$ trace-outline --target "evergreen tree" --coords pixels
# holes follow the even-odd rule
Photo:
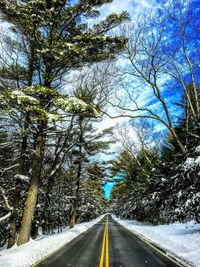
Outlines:
[[[137,181],[136,177],[139,177],[138,181],[142,181],[141,175],[138,176],[138,172],[134,170],[133,164],[128,158],[123,156],[123,161],[114,166],[117,170],[116,166],[125,173],[125,180],[119,185],[117,185],[113,193],[113,209],[118,215],[143,221],[146,220],[156,224],[161,223],[169,223],[177,221],[184,222],[190,220],[194,220],[199,221],[199,212],[200,190],[199,176],[200,170],[200,136],[199,138],[200,127],[199,120],[193,118],[192,112],[184,112],[183,115],[175,129],[178,134],[181,141],[184,145],[187,153],[183,156],[176,144],[176,140],[170,135],[167,136],[167,141],[161,152],[161,156],[155,161],[153,165],[149,165],[148,173],[145,186],[138,187],[137,183],[134,184],[131,180],[127,183],[126,179],[127,175],[126,168],[131,170],[129,166],[131,166],[133,171],[131,172],[135,180]],[[188,109],[187,102],[182,101],[184,111]],[[145,162],[140,160],[142,168],[146,166]],[[146,162],[148,167],[148,159]],[[131,188],[131,183],[134,186]]]
[[[98,62],[110,58],[114,58],[116,53],[124,48],[127,39],[120,37],[113,37],[106,33],[111,29],[119,25],[123,20],[128,18],[127,13],[109,15],[106,19],[90,27],[87,25],[87,19],[96,17],[100,14],[97,8],[110,1],[79,1],[75,3],[67,1],[52,1],[44,0],[40,1],[36,0],[30,1],[0,0],[0,11],[5,21],[7,21],[12,24],[13,38],[16,42],[21,35],[21,48],[25,43],[26,61],[25,66],[23,61],[19,62],[17,68],[23,70],[23,77],[27,76],[27,83],[23,83],[13,91],[9,89],[2,97],[4,99],[6,94],[16,110],[23,113],[24,117],[23,127],[26,133],[28,128],[34,128],[33,139],[34,152],[31,162],[31,179],[26,199],[18,241],[19,245],[25,243],[29,240],[31,232],[32,222],[36,205],[41,175],[48,129],[53,115],[51,112],[57,105],[57,110],[64,110],[68,112],[83,112],[89,108],[81,102],[78,102],[74,99],[69,100],[64,96],[65,101],[62,100],[62,96],[58,95],[56,90],[61,87],[62,77],[68,71],[89,63]],[[26,150],[27,134],[23,138],[23,148],[21,148],[22,162],[20,174],[24,174],[24,161],[23,156]],[[5,72],[10,73],[7,68]],[[54,116],[53,121],[57,120]]]

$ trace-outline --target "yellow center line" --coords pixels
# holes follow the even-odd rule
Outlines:
[[[107,227],[106,231],[107,229],[106,242],[106,267],[109,267],[109,249],[108,234],[108,216],[107,218]]]
[[[102,245],[101,255],[100,260],[99,267],[103,267],[104,265],[105,251],[106,249],[106,267],[109,267],[109,250],[108,235],[108,218],[107,216],[106,225],[105,223],[104,233]]]

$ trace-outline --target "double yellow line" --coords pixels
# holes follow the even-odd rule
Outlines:
[[[102,247],[100,260],[99,267],[104,267],[104,260],[105,262],[105,267],[109,267],[109,249],[108,232],[108,218],[107,216],[106,225],[105,223],[104,233]],[[105,252],[106,250],[106,254]]]

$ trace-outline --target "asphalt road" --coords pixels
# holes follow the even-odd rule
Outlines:
[[[51,267],[177,267],[180,265],[177,265],[161,254],[158,251],[147,245],[125,228],[112,219],[111,216],[105,216],[103,220],[91,228],[86,232],[82,234],[54,253],[49,257],[35,266],[42,267],[46,266]]]

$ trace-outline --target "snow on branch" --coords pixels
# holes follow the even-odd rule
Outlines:
[[[19,164],[14,164],[14,165],[7,167],[9,168],[4,168],[0,170],[1,174],[2,177],[6,172],[7,172],[19,166]]]
[[[1,224],[7,219],[11,216],[11,212],[10,212],[4,216],[0,218],[0,224]]]
[[[5,191],[1,185],[0,187],[0,194],[2,197],[5,207],[8,211],[12,211],[13,209],[14,208],[10,206],[8,200],[7,195],[6,197]]]
[[[20,179],[18,180],[28,182],[30,179],[30,177],[23,175],[17,174],[14,176],[16,179]]]

